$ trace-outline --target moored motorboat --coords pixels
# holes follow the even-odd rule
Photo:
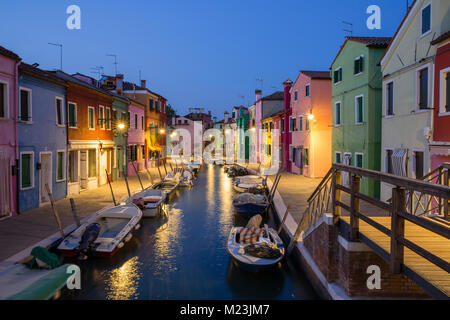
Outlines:
[[[233,165],[235,166],[232,166],[227,169],[227,173],[228,177],[235,177],[248,175],[248,171],[247,169],[243,167],[238,165]]]
[[[162,211],[163,204],[166,199],[167,195],[163,190],[159,189],[154,189],[148,188],[138,192],[132,195],[126,202],[129,203],[133,203],[140,208],[143,214],[143,217],[155,217],[159,215]]]
[[[129,204],[124,204],[112,207],[107,207],[93,214],[87,221],[65,238],[58,247],[59,251],[66,256],[77,256],[81,259],[85,259],[90,255],[101,257],[111,257],[131,239],[133,231],[139,229],[140,225],[139,223],[142,217],[142,211],[135,205],[131,203]]]
[[[241,193],[245,192],[250,193],[263,193],[266,187],[266,182],[264,178],[256,175],[248,175],[246,176],[238,177],[234,179],[233,186],[234,190]]]
[[[233,227],[230,232],[227,242],[226,250],[233,260],[233,262],[243,269],[249,271],[260,271],[268,269],[275,266],[283,259],[285,251],[284,245],[282,241],[275,230],[264,224],[264,228],[258,228],[262,219],[261,215],[255,215],[249,222],[246,227]]]
[[[264,195],[258,194],[246,193],[242,193],[238,195],[233,199],[233,205],[235,209],[238,213],[248,217],[251,217],[257,214],[261,214],[265,211],[269,204],[269,203]]]
[[[179,185],[180,181],[180,174],[178,171],[176,174],[172,172],[170,172],[164,179],[163,181],[159,182],[152,186],[153,189],[156,189],[161,190],[167,194],[167,196],[171,195],[176,189]]]
[[[184,171],[181,177],[180,182],[180,186],[188,187],[192,187],[193,185],[193,175],[192,171],[188,170],[184,170]]]

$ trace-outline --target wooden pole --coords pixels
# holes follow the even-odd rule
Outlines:
[[[80,219],[79,219],[75,203],[73,198],[68,199],[70,200],[71,207],[73,216],[76,223],[77,227],[79,227],[81,226]]]
[[[163,181],[163,180],[160,168],[159,167],[159,163],[157,167],[160,178],[161,181]]]
[[[354,195],[356,194],[354,193],[359,193],[360,191],[360,177],[355,175],[351,175],[351,201],[350,224],[350,241],[357,241],[358,239],[359,227],[359,220],[356,214],[356,212],[360,212],[360,199]]]
[[[146,168],[146,170],[148,177],[150,181],[150,185],[153,185],[153,179],[150,172],[148,168]]]
[[[131,162],[134,170],[137,176],[142,189],[143,191],[144,189],[139,173],[135,166],[134,162]]]
[[[127,176],[127,175],[124,170],[124,178],[126,185],[129,197],[131,197],[131,193],[129,187]]]
[[[171,169],[171,171],[175,171],[173,169],[173,167],[171,163],[170,161],[169,164],[169,165]]]
[[[402,211],[406,211],[406,206],[405,202],[406,198],[404,188],[397,187],[392,189],[392,206],[391,229],[391,237],[390,260],[391,272],[395,274],[401,273],[402,265],[404,261],[404,246],[398,239],[404,237],[405,227],[404,218],[397,214]]]
[[[285,211],[285,213],[281,222],[277,233],[280,234],[282,230],[287,217],[289,212],[289,205],[288,205]]]
[[[163,160],[163,165],[165,172],[166,176],[168,174],[167,167],[166,169],[166,164]]]
[[[53,197],[49,187],[47,183],[45,184],[45,188],[49,197],[51,204],[53,213],[57,223],[59,231],[63,239],[65,236],[60,219],[57,211],[55,205]]]
[[[107,170],[106,168],[105,170],[107,179],[110,189],[111,192],[114,205],[117,206],[117,205],[113,191],[109,177]]]

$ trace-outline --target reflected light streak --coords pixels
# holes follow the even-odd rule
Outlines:
[[[134,257],[127,261],[120,267],[113,270],[110,274],[109,279],[106,280],[107,299],[116,300],[122,300],[137,299],[138,295],[137,291],[139,286],[139,281],[141,277],[140,266],[142,264],[138,261],[138,257]]]

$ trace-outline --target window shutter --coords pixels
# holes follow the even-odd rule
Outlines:
[[[341,67],[338,71],[339,79],[339,81],[342,81],[342,69]]]
[[[428,107],[428,69],[423,69],[420,73],[419,77],[420,83],[420,89],[419,104],[419,108],[424,109]]]
[[[357,60],[354,60],[354,74],[357,74],[358,73],[359,63],[359,59],[355,59]]]
[[[449,71],[446,75],[446,103],[445,110],[446,112],[450,112],[450,73]]]
[[[334,73],[334,83],[337,83],[338,81],[338,70],[335,70]]]
[[[29,117],[28,112],[29,100],[28,102],[29,97],[28,92],[24,90],[22,90],[20,94],[21,94],[21,99],[20,97],[21,105],[21,120],[26,121],[30,120],[27,118]]]
[[[363,72],[364,68],[364,57],[361,56],[359,62],[360,60],[360,72]]]
[[[30,187],[31,185],[31,155],[29,154],[23,154],[22,157],[22,163],[21,170],[22,176],[21,174],[22,180],[21,182],[22,188]]]

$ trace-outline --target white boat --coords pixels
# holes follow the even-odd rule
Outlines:
[[[268,269],[275,266],[283,259],[285,252],[284,244],[274,229],[267,227],[267,225],[262,229],[248,225],[245,227],[233,227],[230,232],[227,242],[226,250],[236,264],[243,269],[249,271],[260,271]],[[256,217],[260,222],[262,219],[260,215],[255,215],[250,221],[251,221]],[[246,237],[251,233],[250,239]]]
[[[266,182],[264,178],[256,175],[246,175],[248,176],[244,176],[236,177],[233,183],[233,187],[235,191],[242,193],[244,192],[257,193],[263,193],[266,187]]]
[[[167,196],[171,195],[176,189],[180,183],[180,174],[178,171],[175,175],[173,172],[169,172],[171,173],[167,174],[163,181],[159,182],[152,186],[153,189],[156,189],[161,190],[166,193]]]
[[[65,264],[53,269],[29,269],[26,265],[18,263],[10,266],[1,271],[0,272],[0,300],[47,300],[59,295],[60,290],[65,286],[66,286],[67,280],[72,274],[67,272],[71,264]]]
[[[101,257],[111,257],[132,238],[132,232],[140,228],[140,221],[142,217],[142,211],[135,205],[131,203],[112,207],[107,207],[95,213],[83,224],[64,239],[58,247],[62,254],[66,256],[77,256],[85,258],[88,253]]]
[[[144,190],[136,192],[128,199],[127,199],[126,203],[132,203],[139,207],[143,213],[143,217],[155,217],[159,215],[162,211],[163,204],[167,197],[167,193],[160,189],[151,189],[149,188]]]
[[[186,170],[184,170],[183,174],[180,180],[180,186],[191,187],[193,186],[193,175],[192,171]]]

